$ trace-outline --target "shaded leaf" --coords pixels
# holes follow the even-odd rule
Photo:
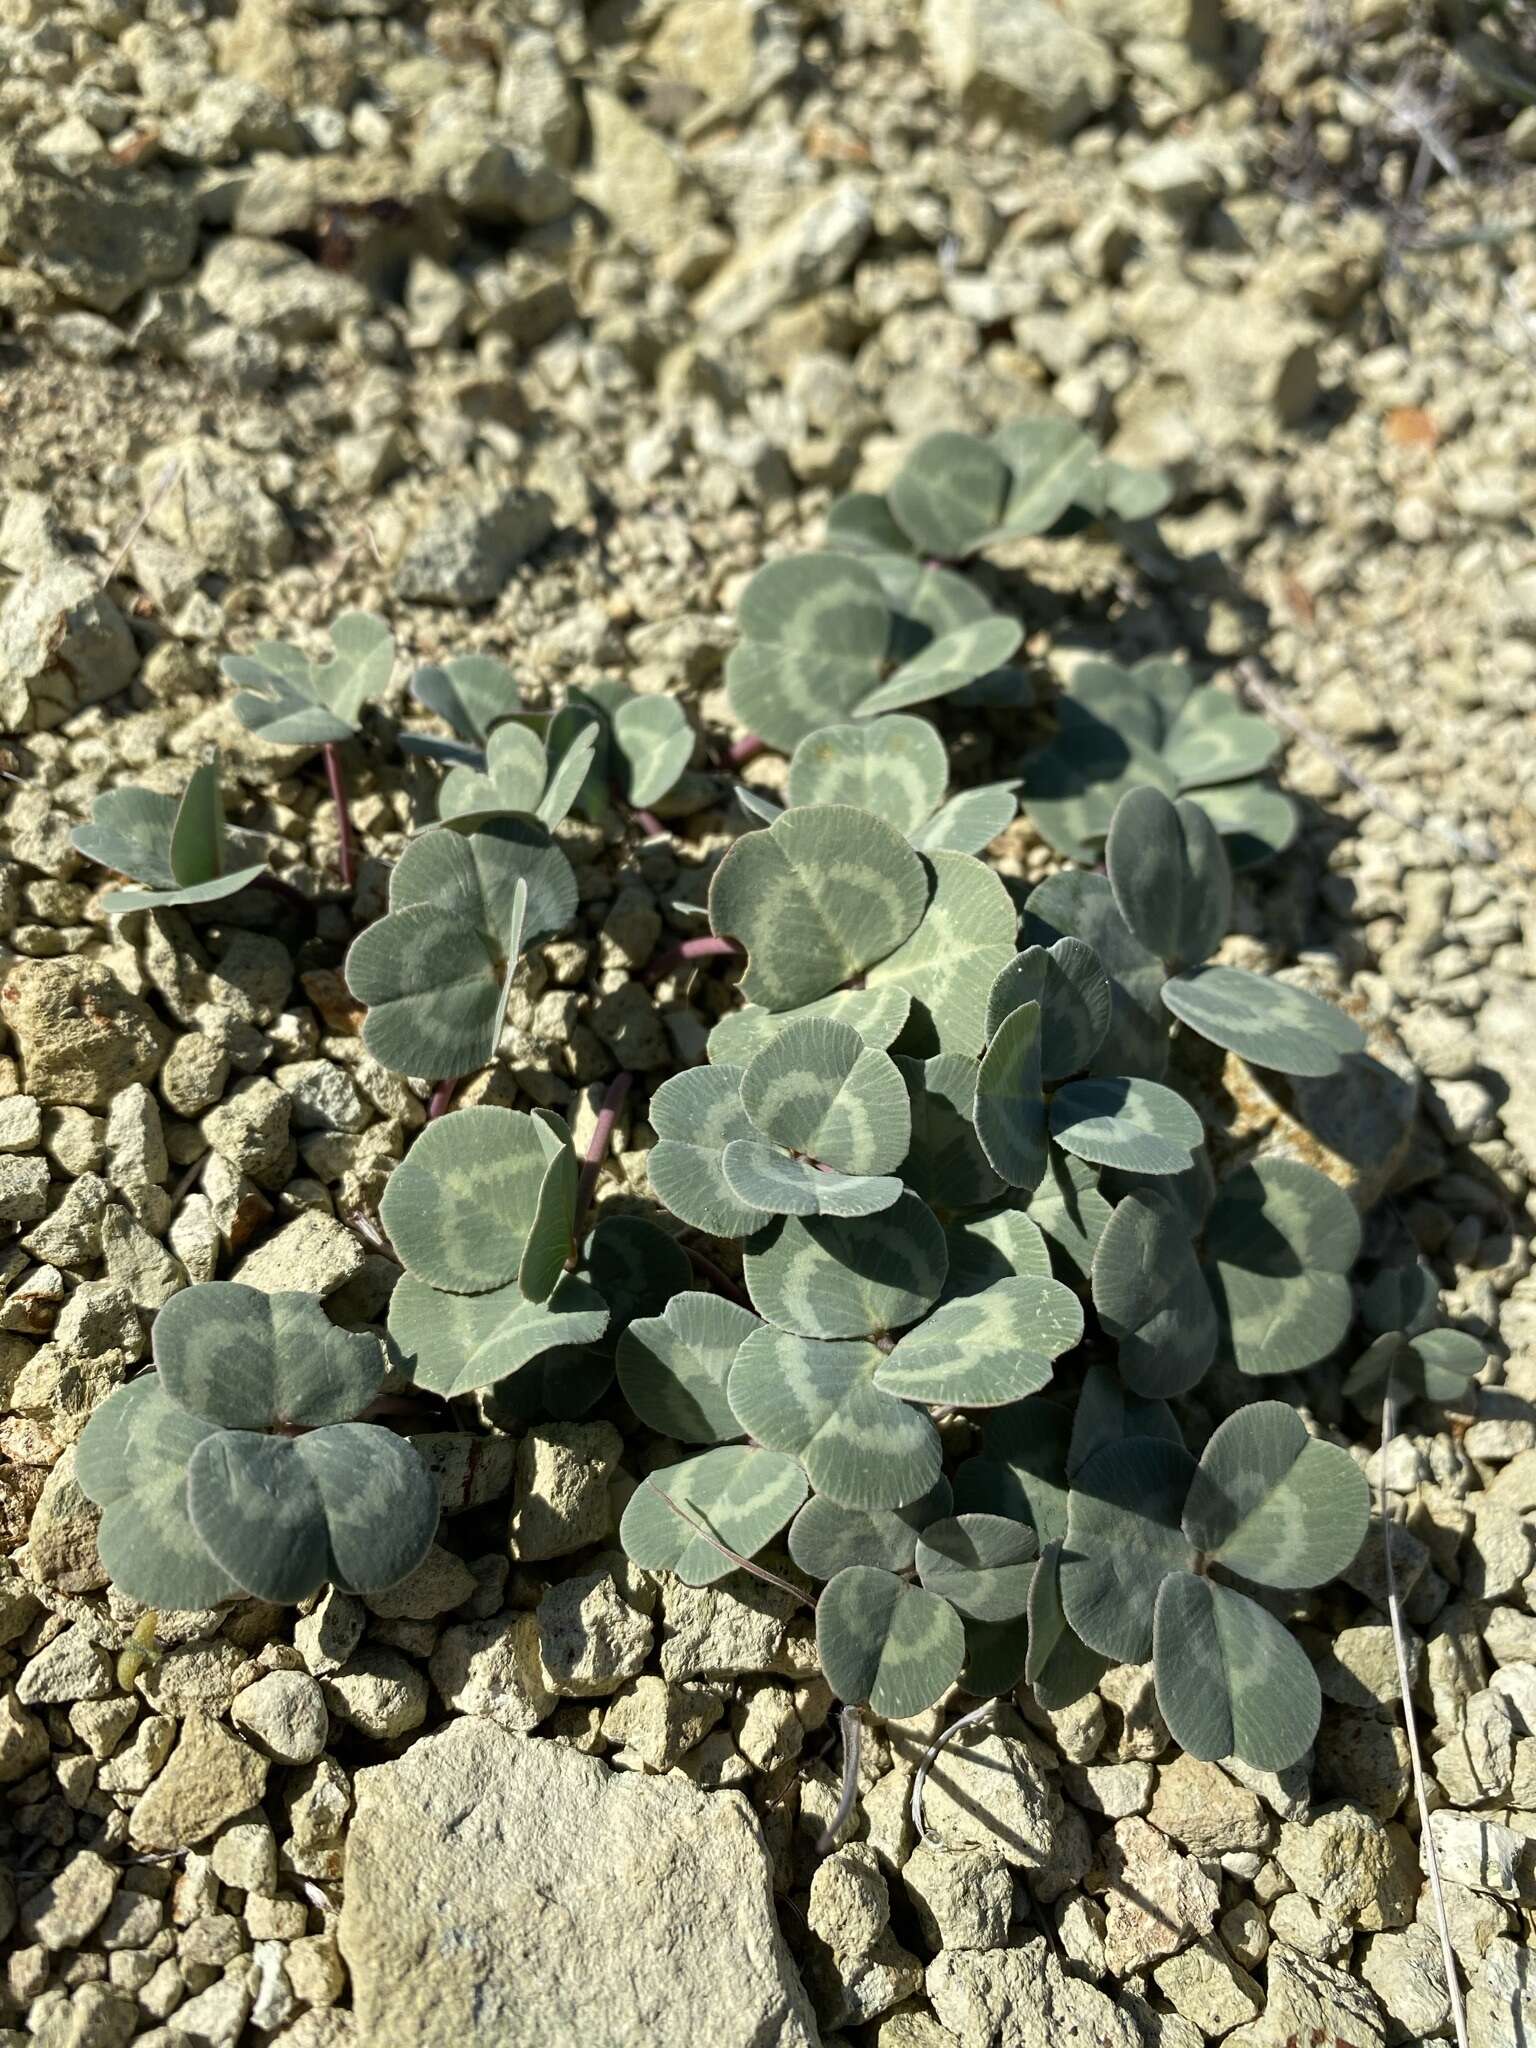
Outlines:
[[[1081,939],[1066,936],[1048,947],[1031,945],[1016,955],[998,975],[989,993],[986,1032],[991,1041],[1011,1014],[1030,1002],[1040,1009],[1040,1058],[1042,1078],[1050,1083],[1086,1068],[1108,1031],[1112,1007],[1110,979],[1091,946]]]
[[[751,1558],[780,1532],[807,1496],[805,1476],[794,1459],[756,1447],[727,1445],[651,1474],[632,1494],[621,1519],[620,1540],[628,1557],[648,1570],[671,1570],[688,1585],[703,1586],[729,1576],[738,1567],[701,1533],[707,1531],[738,1556]]]
[[[1062,1543],[1055,1540],[1044,1549],[1032,1580],[1028,1610],[1029,1647],[1024,1676],[1039,1706],[1047,1712],[1060,1712],[1093,1690],[1108,1667],[1109,1660],[1084,1645],[1067,1620],[1060,1596],[1059,1577]]]
[[[1007,1184],[1032,1191],[1043,1178],[1047,1163],[1047,1113],[1041,1073],[1041,1007],[1032,1000],[1009,1012],[999,1025],[979,1066],[975,1104],[976,1135],[991,1166]]]
[[[1117,807],[1106,839],[1106,863],[1115,901],[1133,938],[1172,969],[1196,965],[1215,951],[1230,926],[1232,902],[1231,872],[1218,833],[1204,812],[1188,801],[1174,802],[1157,789],[1142,786],[1127,793]]]
[[[990,1514],[964,1514],[929,1524],[918,1540],[916,1552],[917,1573],[925,1589],[947,1600],[964,1619],[993,1623],[1016,1619],[1026,1612],[1038,1551],[1035,1533],[1026,1525]]]
[[[1302,1760],[1317,1733],[1321,1709],[1320,1687],[1310,1662],[1283,1625],[1247,1597],[1183,1570],[1166,1577],[1157,1596],[1155,1628],[1155,1677],[1158,1706],[1174,1739],[1191,1755],[1206,1762],[1233,1756],[1257,1770],[1284,1770]]]
[[[1226,1178],[1205,1229],[1205,1268],[1227,1343],[1240,1370],[1252,1374],[1302,1370],[1334,1352],[1346,1334],[1354,1307],[1347,1274],[1360,1248],[1360,1222],[1351,1199],[1325,1176],[1300,1162],[1263,1157]]]
[[[1084,1644],[1117,1662],[1144,1664],[1152,1655],[1154,1605],[1159,1587],[1170,1572],[1187,1571],[1195,1559],[1180,1524],[1195,1460],[1178,1444],[1142,1437],[1103,1445],[1074,1473],[1069,1501],[1068,1527],[1059,1573],[1061,1600],[1067,1620]]]
[[[884,1571],[852,1565],[828,1582],[817,1605],[817,1647],[822,1669],[836,1696],[849,1703],[868,1704],[874,1712],[891,1719],[905,1719],[936,1703],[956,1680],[964,1660],[965,1642],[960,1618],[947,1602]]]
[[[1219,1325],[1208,1287],[1195,1258],[1187,1220],[1175,1202],[1154,1187],[1132,1191],[1116,1207],[1096,1249],[1092,1273],[1093,1300],[1104,1329],[1118,1343],[1118,1369],[1129,1387],[1140,1394],[1167,1399],[1191,1389],[1204,1375],[1215,1355]]]
[[[388,1323],[390,1337],[413,1383],[447,1399],[496,1384],[549,1350],[593,1343],[604,1334],[610,1316],[606,1305],[586,1280],[567,1274],[544,1302],[529,1301],[515,1284],[488,1293],[465,1295],[441,1293],[407,1273],[396,1285],[391,1299]]]
[[[717,1296],[689,1290],[674,1296],[660,1315],[633,1320],[618,1341],[617,1366],[620,1388],[636,1415],[646,1426],[684,1442],[720,1443],[741,1433],[725,1392],[728,1375],[743,1340],[761,1325],[751,1312]]]
[[[788,1546],[793,1561],[811,1577],[825,1581],[849,1565],[863,1565],[894,1572],[910,1571],[915,1561],[919,1534],[931,1523],[949,1514],[952,1496],[949,1482],[941,1476],[932,1488],[918,1500],[893,1510],[873,1511],[843,1507],[823,1495],[813,1494],[800,1510],[790,1528]]]

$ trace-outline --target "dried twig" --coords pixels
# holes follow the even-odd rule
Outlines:
[[[925,1753],[914,1778],[910,1802],[910,1810],[915,1829],[920,1841],[931,1846],[937,1846],[937,1840],[926,1831],[923,1808],[925,1789],[928,1775],[944,1749],[965,1728],[975,1724],[992,1711],[995,1701],[987,1700],[945,1728]]]
[[[799,1603],[814,1609],[816,1604],[813,1598],[784,1577],[742,1556],[711,1531],[705,1523],[657,1485],[653,1476],[648,1475],[643,1483],[654,1491],[664,1503],[712,1547],[731,1561],[735,1566],[791,1595]]]
[[[825,1855],[836,1846],[837,1839],[852,1813],[857,1798],[860,1760],[862,1747],[862,1720],[858,1706],[844,1706],[840,1718],[843,1746],[844,1767],[838,1806],[816,1844],[817,1853]]]
[[[1431,1826],[1424,1771],[1413,1705],[1411,1677],[1393,1553],[1392,1528],[1388,1513],[1387,1452],[1396,1430],[1396,1410],[1390,1373],[1383,1401],[1378,1496],[1383,1533],[1388,1614],[1392,1632],[1403,1705],[1403,1713],[1421,1826],[1421,1835],[1438,1928],[1458,2048],[1468,2048],[1467,2022],[1455,1954],[1451,1940],[1437,1848]]]
[[[107,563],[102,578],[103,587],[114,579],[129,551],[160,503],[175,483],[181,468],[180,458],[173,457],[164,466],[157,477],[150,494],[139,513],[130,525],[116,552]]]

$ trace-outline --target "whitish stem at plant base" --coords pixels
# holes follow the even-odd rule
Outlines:
[[[344,777],[337,746],[328,742],[323,749],[326,771],[331,794],[337,813],[341,878],[344,889],[351,891],[355,883],[355,858],[352,825]]]
[[[944,1729],[924,1755],[914,1779],[910,1803],[911,1816],[920,1841],[931,1846],[937,1846],[937,1840],[926,1831],[923,1811],[924,1793],[929,1773],[945,1747],[964,1729],[978,1722],[991,1712],[995,1702],[989,1699]]]
[[[1397,1584],[1388,1505],[1387,1452],[1396,1429],[1396,1411],[1390,1375],[1383,1401],[1378,1499],[1383,1532],[1387,1605],[1396,1656],[1405,1725],[1421,1825],[1421,1837],[1438,1928],[1458,2048],[1468,2048],[1467,2024],[1456,1959],[1450,1935],[1437,1848],[1431,1827],[1424,1772],[1413,1703],[1406,1639]]]
[[[853,1809],[857,1796],[860,1758],[862,1746],[862,1723],[860,1709],[856,1706],[844,1706],[840,1717],[843,1742],[843,1778],[838,1806],[816,1845],[817,1853],[825,1854],[832,1850]]]
[[[585,1156],[582,1171],[573,1236],[579,1239],[586,1214],[591,1204],[603,1163],[607,1155],[615,1126],[634,1079],[632,1072],[621,1071],[611,1081],[605,1094]]]

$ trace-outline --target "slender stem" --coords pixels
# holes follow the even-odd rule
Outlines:
[[[653,983],[675,967],[695,960],[742,957],[745,951],[734,939],[710,935],[685,940],[651,962],[646,970],[645,980]]]
[[[637,808],[631,811],[632,820],[647,837],[671,837],[670,829],[652,812],[646,809]]]
[[[737,1567],[791,1595],[796,1601],[814,1609],[816,1604],[813,1598],[785,1578],[743,1556],[725,1543],[696,1516],[656,1484],[653,1476],[648,1475],[643,1483],[654,1491],[668,1507],[692,1528],[707,1543]]]
[[[1387,1451],[1396,1429],[1396,1409],[1390,1371],[1383,1399],[1378,1503],[1383,1529],[1388,1614],[1391,1625],[1427,1869],[1437,1922],[1458,2048],[1468,2048],[1467,2022],[1453,1945],[1451,1941],[1437,1847],[1434,1839],[1413,1702],[1406,1639],[1397,1584],[1388,1506]]]
[[[381,1225],[363,1209],[359,1208],[345,1214],[341,1220],[374,1251],[392,1261],[397,1267],[401,1263]]]
[[[743,1307],[749,1306],[744,1290],[739,1283],[734,1280],[716,1263],[692,1245],[685,1245],[684,1249],[688,1257],[702,1275],[712,1282],[714,1286],[731,1300]]]
[[[427,1104],[426,1121],[430,1122],[439,1118],[449,1110],[458,1084],[458,1077],[438,1081]]]
[[[923,1810],[924,1793],[929,1772],[946,1746],[965,1728],[978,1722],[990,1712],[996,1702],[987,1700],[954,1722],[939,1735],[924,1755],[914,1779],[911,1796],[910,1809],[915,1829],[920,1841],[934,1846],[936,1839],[926,1831]]]
[[[857,1798],[859,1769],[862,1746],[862,1720],[858,1706],[844,1706],[840,1718],[843,1741],[843,1776],[838,1806],[816,1845],[818,1854],[826,1854],[833,1849],[842,1830],[851,1815]]]
[[[730,766],[738,768],[749,762],[766,749],[766,741],[754,734],[747,734],[741,739],[732,744],[727,751],[727,761]]]
[[[330,791],[337,812],[341,877],[344,888],[349,891],[355,886],[355,860],[353,834],[345,780],[337,746],[333,743],[326,743],[323,752]]]
[[[317,904],[284,878],[269,870],[264,870],[256,879],[256,886],[263,886],[278,894],[298,909],[308,914],[313,914]]]
[[[634,1080],[632,1072],[620,1071],[611,1081],[605,1094],[584,1159],[578,1197],[576,1221],[572,1236],[579,1241],[585,1216],[591,1204],[617,1121]]]

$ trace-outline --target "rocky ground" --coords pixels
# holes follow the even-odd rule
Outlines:
[[[1388,1487],[1449,1909],[1476,2048],[1514,2048],[1536,2029],[1536,1308],[1526,1203],[1536,1168],[1536,538],[1536,14],[1524,0],[929,0],[464,0],[0,0],[0,721],[6,740],[0,1015],[0,1816],[1,2043],[152,2044],[851,2042],[866,2048],[1398,2044],[1451,2034],[1384,1612],[1379,1525],[1349,1580],[1312,1606],[1326,1714],[1311,1766],[1277,1776],[1193,1763],[1170,1750],[1145,1671],[1119,1671],[1065,1715],[1005,1703],[958,1740],[932,1781],[922,1844],[907,1800],[941,1713],[870,1735],[854,1839],[822,1861],[812,1845],[836,1801],[834,1724],[800,1615],[760,1582],[652,1583],[615,1553],[627,1445],[609,1413],[489,1440],[445,1418],[419,1435],[446,1493],[442,1545],[388,1596],[169,1619],[160,1661],[119,1660],[137,1612],[105,1586],[70,1450],[91,1407],[144,1357],[153,1310],[189,1279],[313,1287],[343,1321],[378,1322],[396,1269],[359,1233],[425,1105],[363,1052],[337,968],[351,927],[336,887],[337,818],[309,750],[274,753],[233,720],[216,660],[274,630],[308,641],[345,605],[385,612],[403,646],[393,702],[348,755],[364,857],[357,915],[371,916],[428,786],[390,744],[416,660],[485,647],[515,664],[534,702],[603,672],[690,703],[707,767],[736,736],[717,686],[736,592],[765,557],[813,536],[833,493],[884,477],[916,433],[1063,410],[1179,486],[1155,536],[1026,546],[998,577],[1045,675],[1089,649],[1187,651],[1292,728],[1288,783],[1311,800],[1303,840],[1244,896],[1250,958],[1304,964],[1373,1019],[1374,1079],[1330,1126],[1239,1100],[1244,1130],[1304,1148],[1435,1263],[1455,1320],[1489,1339],[1492,1359],[1465,1413],[1424,1410],[1362,1464]],[[638,977],[689,922],[731,818],[718,809],[657,840],[568,829],[584,920],[522,978],[500,1062],[460,1097],[561,1107],[584,1143],[606,1078],[694,1057],[721,987]],[[175,788],[212,741],[311,918],[275,899],[223,921],[103,917],[69,829],[114,780]],[[644,1087],[616,1142],[603,1200],[644,1200]],[[1002,735],[950,722],[962,771],[1004,773]],[[995,855],[1027,875],[1053,863],[1023,823]]]

